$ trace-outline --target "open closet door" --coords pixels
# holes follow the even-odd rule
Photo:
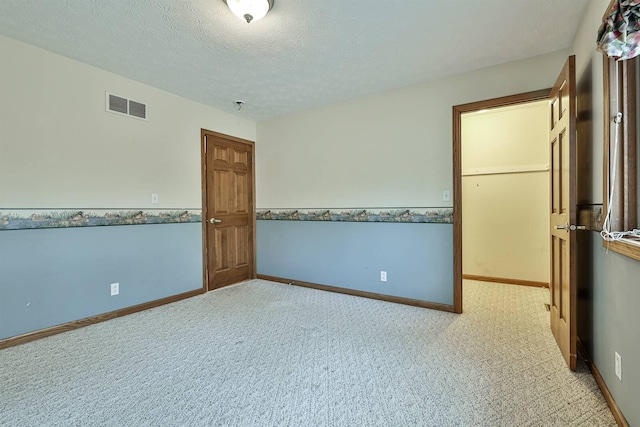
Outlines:
[[[551,240],[550,323],[554,337],[570,369],[575,370],[577,365],[576,350],[576,230],[584,227],[576,226],[576,107],[575,56],[570,56],[567,61],[550,94],[550,129],[551,189],[550,236]]]

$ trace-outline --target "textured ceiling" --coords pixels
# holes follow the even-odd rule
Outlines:
[[[20,40],[231,113],[238,113],[233,100],[242,99],[246,102],[241,115],[250,119],[259,120],[356,98],[449,75],[555,51],[570,46],[588,0],[296,0],[276,0],[273,10],[262,20],[247,25],[232,14],[222,0],[1,0],[0,5],[0,34]]]

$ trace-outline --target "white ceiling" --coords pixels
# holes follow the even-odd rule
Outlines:
[[[0,33],[231,113],[238,113],[234,101],[239,98],[246,102],[241,115],[249,119],[260,120],[360,97],[437,78],[559,50],[570,46],[588,0],[275,0],[274,8],[263,20],[249,24],[243,23],[229,11],[223,0],[1,0],[0,5]]]

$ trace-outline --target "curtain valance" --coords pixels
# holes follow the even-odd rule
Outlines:
[[[614,0],[612,6],[608,11],[598,32],[597,50],[610,57],[620,60],[630,59],[640,55],[640,0]]]

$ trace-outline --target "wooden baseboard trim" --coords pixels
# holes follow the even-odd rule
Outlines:
[[[545,282],[532,281],[526,280],[504,278],[496,277],[492,277],[472,275],[463,274],[463,279],[496,283],[510,284],[526,286],[549,288],[549,283]]]
[[[333,286],[319,284],[301,281],[259,274],[256,278],[270,281],[289,284],[320,290],[379,300],[401,304],[414,306],[448,312],[454,312],[454,306],[444,304],[429,302],[407,298],[368,292]]]
[[[577,337],[577,342],[578,352],[581,354],[595,379],[612,413],[619,427],[629,427],[629,425],[613,397],[597,367],[594,363],[589,353],[581,340]]]
[[[191,291],[152,301],[106,313],[74,321],[35,331],[0,340],[0,350],[33,341],[39,339],[84,327],[98,323],[160,306],[205,293],[204,288]]]

